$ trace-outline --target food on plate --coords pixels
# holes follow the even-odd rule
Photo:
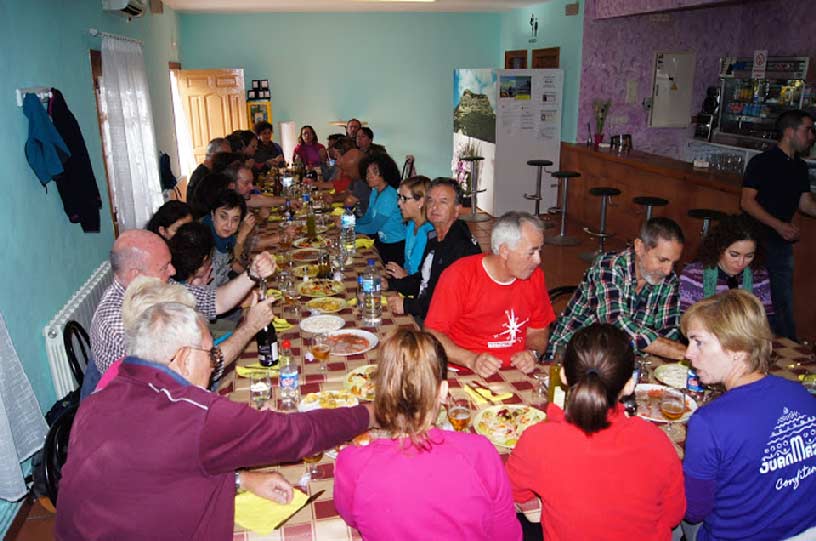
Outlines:
[[[327,241],[323,236],[318,236],[316,239],[300,238],[294,241],[293,245],[298,248],[322,248],[326,246]]]
[[[681,389],[686,387],[687,381],[688,368],[684,365],[679,363],[671,363],[658,366],[654,373],[656,379],[670,387]]]
[[[347,374],[345,384],[346,389],[352,394],[358,398],[369,401],[374,400],[374,379],[376,375],[377,365],[366,365],[353,370]]]
[[[303,264],[305,265],[300,265],[294,268],[293,272],[296,277],[301,278],[307,276],[311,278],[317,276],[318,272],[318,266],[314,264]]]
[[[303,331],[316,334],[323,334],[339,330],[344,326],[345,322],[343,319],[337,316],[321,314],[309,317],[300,321],[300,326]]]
[[[309,300],[306,304],[307,308],[326,313],[334,313],[339,311],[346,307],[346,303],[344,299],[335,297],[322,297]]]
[[[636,386],[635,395],[637,406],[636,415],[646,419],[661,422],[670,422],[661,410],[661,402],[663,395],[667,388],[659,385],[644,384]],[[684,421],[687,420],[693,410],[696,409],[696,404],[688,395],[685,400],[685,410],[678,420]]]
[[[314,409],[332,409],[342,407],[350,407],[358,404],[358,399],[346,391],[322,391],[317,393],[309,393],[304,396],[300,403],[299,409],[306,411]]]
[[[331,353],[335,355],[349,355],[362,353],[370,349],[370,342],[366,337],[355,334],[337,334],[328,337],[328,341],[331,346]]]
[[[297,286],[300,294],[307,297],[326,297],[336,295],[344,291],[344,287],[342,283],[327,279],[316,279],[301,283]]]
[[[476,431],[485,436],[493,443],[504,447],[513,448],[524,431],[530,426],[544,420],[547,416],[544,412],[528,406],[520,405],[510,405],[504,406],[498,405],[486,408],[478,413],[474,424]]]
[[[291,254],[291,260],[298,262],[306,262],[317,261],[320,251],[316,249],[312,248],[304,248],[293,251]]]

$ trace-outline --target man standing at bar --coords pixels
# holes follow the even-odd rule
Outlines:
[[[618,253],[611,253],[598,257],[588,270],[563,315],[559,318],[546,350],[545,358],[554,359],[556,348],[567,345],[575,332],[594,323],[604,323],[616,326],[629,335],[636,350],[667,358],[679,360],[684,358],[686,346],[678,341],[680,312],[679,306],[678,279],[672,268],[682,255],[684,239],[680,226],[671,219],[659,217],[650,220],[643,225],[633,247]]]
[[[780,138],[777,146],[751,159],[745,171],[741,197],[741,209],[761,224],[765,234],[763,245],[765,251],[766,267],[770,276],[772,299],[776,315],[771,319],[774,333],[796,341],[796,332],[793,311],[793,244],[799,240],[799,228],[791,221],[797,210],[816,218],[816,200],[811,192],[807,166],[800,156],[807,155],[814,141],[814,119],[808,112],[798,110],[784,112],[777,120],[776,127]]]

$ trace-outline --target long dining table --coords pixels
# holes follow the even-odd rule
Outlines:
[[[283,526],[269,534],[264,535],[247,530],[235,524],[233,541],[341,541],[361,539],[360,533],[345,523],[336,510],[333,498],[335,452],[328,449],[317,465],[318,475],[304,483],[308,465],[302,462],[272,466],[263,470],[280,472],[288,481],[309,495],[324,491],[318,498],[298,511]],[[303,331],[298,324],[302,320],[280,302],[275,307],[276,316],[287,320],[292,327],[278,332],[279,341],[287,340],[291,342],[293,358],[300,368],[301,395],[323,391],[344,390],[347,374],[358,367],[377,363],[378,347],[360,354],[345,356],[331,356],[323,368],[319,362],[309,362],[305,355],[310,334]],[[461,395],[465,386],[474,381],[484,384],[496,394],[509,393],[509,397],[496,403],[505,404],[533,404],[538,402],[536,375],[547,373],[547,366],[542,366],[532,374],[525,374],[514,368],[504,368],[486,380],[467,370],[449,371],[449,386],[453,395]],[[795,380],[802,374],[816,373],[816,360],[811,352],[787,339],[777,339],[774,343],[774,363],[772,373]],[[383,303],[382,323],[377,327],[363,326],[355,306],[345,308],[335,314],[345,321],[344,329],[358,329],[370,331],[380,340],[400,328],[418,328],[411,316],[394,314]],[[342,283],[345,290],[338,295],[348,300],[356,299],[357,275],[365,270],[368,259],[374,259],[379,272],[383,275],[383,267],[376,251],[372,248],[358,248],[351,264],[346,266]],[[225,374],[218,392],[238,402],[250,404],[249,379],[239,376],[234,369]],[[258,359],[257,347],[253,340],[235,363],[240,366],[255,365]],[[536,500],[517,507],[532,520],[538,520],[540,509]],[[263,235],[279,227],[278,223],[263,221],[258,227],[258,234]],[[504,460],[509,456],[509,449],[497,445],[497,450]],[[652,371],[665,361],[652,357]],[[682,452],[683,441],[675,441],[678,452]],[[309,315],[302,305],[300,314],[303,318]],[[273,372],[273,386],[278,383]]]

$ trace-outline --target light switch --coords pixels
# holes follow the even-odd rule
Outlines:
[[[626,92],[625,103],[630,104],[636,104],[638,101],[638,81],[634,79],[628,79],[626,83]]]

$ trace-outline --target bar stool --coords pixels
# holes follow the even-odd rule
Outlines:
[[[535,201],[535,210],[534,215],[539,216],[540,214],[540,203],[542,199],[541,193],[542,183],[542,171],[544,167],[553,165],[553,162],[549,160],[529,160],[525,163],[529,166],[537,167],[536,189],[534,194],[523,194],[524,199]]]
[[[651,220],[654,207],[658,207],[667,206],[669,202],[668,200],[662,198],[646,196],[641,196],[633,198],[633,202],[638,205],[645,206],[646,208],[645,221]]]
[[[484,189],[478,190],[479,182],[479,162],[483,161],[485,157],[476,156],[462,157],[461,160],[471,162],[471,191],[470,195],[471,201],[471,210],[470,214],[461,215],[461,219],[467,222],[484,222],[492,219],[486,214],[478,214],[477,199],[477,194],[487,191]]]
[[[566,230],[567,208],[569,179],[580,177],[580,173],[573,171],[556,171],[550,175],[559,180],[561,188],[561,205],[560,209],[561,215],[560,234],[545,238],[544,242],[547,244],[561,246],[574,246],[580,244],[580,239],[566,235]]]
[[[597,232],[588,227],[584,227],[584,232],[591,236],[599,238],[599,247],[598,251],[581,254],[581,259],[588,261],[594,260],[597,255],[605,252],[605,240],[615,234],[609,233],[606,229],[607,208],[610,198],[622,194],[620,189],[609,187],[598,187],[590,189],[590,194],[601,197],[601,207],[600,226]]]
[[[701,232],[701,238],[707,236],[710,226],[712,220],[718,221],[725,217],[726,213],[713,209],[697,208],[689,210],[687,214],[689,217],[703,220]]]

